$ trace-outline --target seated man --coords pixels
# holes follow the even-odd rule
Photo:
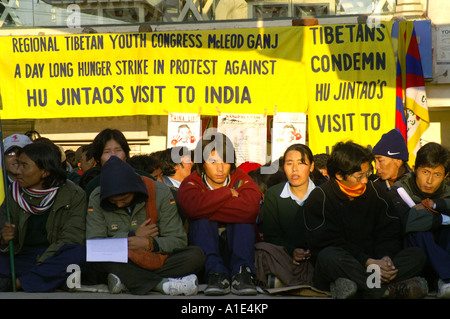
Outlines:
[[[375,169],[378,176],[373,183],[380,184],[389,191],[393,184],[405,174],[411,172],[411,169],[407,163],[409,158],[409,154],[405,140],[401,133],[398,130],[394,129],[383,135],[378,142],[372,149],[375,159]]]
[[[82,145],[81,148],[80,165],[79,165],[81,172],[81,174],[88,171],[89,169],[99,165],[95,159],[93,154],[94,150],[93,144]]]
[[[424,250],[432,267],[431,279],[438,279],[438,298],[450,298],[450,184],[446,178],[449,174],[450,166],[450,153],[446,148],[436,143],[428,143],[420,148],[416,156],[414,173],[407,174],[399,181],[395,183],[393,188],[389,193],[393,198],[407,237],[407,245],[419,247]],[[403,188],[416,205],[409,207],[396,191],[399,187]]]
[[[425,279],[413,277],[418,275],[424,266],[426,259],[422,251],[414,247],[402,250],[400,223],[393,206],[384,190],[378,189],[368,179],[372,172],[371,165],[373,156],[370,150],[352,142],[340,142],[335,145],[327,163],[327,170],[330,177],[329,181],[316,187],[305,202],[304,213],[308,244],[311,251],[311,258],[315,264],[313,282],[318,289],[331,291],[332,296],[336,298],[350,298],[360,292],[363,298],[379,298],[385,295],[391,298],[423,298],[428,292]],[[375,269],[375,278],[371,277],[373,271],[368,272],[368,269]]]
[[[101,263],[88,263],[89,270],[86,283],[91,284],[105,283],[107,278],[111,294],[121,292],[123,286],[133,294],[146,294],[153,290],[172,295],[189,295],[196,294],[198,289],[196,273],[202,269],[204,260],[204,253],[197,247],[187,247],[187,236],[177,212],[173,197],[168,187],[161,183],[146,177],[139,176],[130,165],[115,156],[111,156],[103,165],[100,177],[100,186],[93,191],[90,197],[86,229],[87,239],[100,238],[128,238],[129,258],[128,263],[105,262]],[[177,279],[171,277],[183,277]]]
[[[179,205],[178,200],[178,189],[184,179],[191,174],[191,169],[193,165],[191,157],[191,152],[185,147],[176,146],[165,150],[160,154],[161,169],[162,169],[164,183],[171,189],[172,193],[177,204],[178,211],[182,220],[184,225],[185,218]]]
[[[205,270],[208,284],[205,291],[205,295],[222,295],[230,292],[241,295],[255,295],[257,292],[253,282],[253,277],[255,273],[254,264],[255,222],[259,212],[261,195],[258,186],[246,173],[235,166],[235,152],[231,140],[221,133],[208,133],[199,141],[194,153],[194,161],[196,169],[193,173],[184,179],[178,191],[178,197],[180,205],[189,222],[189,235],[190,243],[200,247],[206,253]],[[225,253],[221,253],[220,240],[226,236],[226,242]],[[226,229],[225,236],[219,236],[219,228],[222,224]]]

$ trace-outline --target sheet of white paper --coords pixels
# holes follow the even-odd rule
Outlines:
[[[86,241],[87,249],[87,262],[115,262],[128,263],[128,238],[107,238],[105,239],[90,239]]]
[[[410,208],[416,205],[415,204],[415,203],[407,193],[403,187],[399,187],[397,190],[398,193],[404,201]]]

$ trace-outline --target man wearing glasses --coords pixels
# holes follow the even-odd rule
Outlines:
[[[386,191],[374,185],[368,178],[372,173],[371,164],[374,158],[370,150],[352,142],[339,142],[334,147],[327,164],[327,168],[330,180],[314,189],[305,203],[304,214],[308,242],[311,252],[311,259],[315,267],[313,280],[316,288],[330,291],[333,298],[344,299],[353,297],[364,298],[423,298],[428,292],[426,280],[420,278],[413,278],[421,272],[426,260],[424,253],[416,247],[402,249],[400,222],[395,213],[395,209],[388,197]]]
[[[19,150],[25,146],[32,143],[31,139],[27,136],[22,134],[13,134],[4,139],[3,143],[5,152],[5,166],[7,174],[8,180],[8,185],[15,181],[17,177],[17,172],[19,164],[18,163],[18,157],[17,155]]]
[[[450,183],[448,179],[450,168],[450,151],[438,143],[430,142],[421,147],[417,153],[414,168],[414,172],[406,175],[399,181],[395,183],[389,194],[393,196],[393,201],[399,214],[406,237],[407,246],[420,247],[426,254],[429,262],[426,268],[429,280],[433,283],[437,281],[437,297],[442,298],[450,298]],[[403,188],[412,200],[411,207],[402,199],[397,190],[399,186]]]

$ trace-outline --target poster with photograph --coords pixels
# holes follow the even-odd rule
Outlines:
[[[290,145],[298,143],[305,144],[306,140],[306,113],[276,113],[273,118],[272,139],[272,160],[276,160],[282,156],[284,152]]]
[[[175,146],[185,146],[192,151],[200,138],[201,126],[201,120],[199,114],[191,113],[169,113],[168,120],[168,132],[167,147],[171,148]]]
[[[226,135],[232,142],[236,151],[236,166],[248,161],[251,162],[255,162],[263,165],[266,161],[267,141],[267,118],[265,114],[248,114],[226,113],[221,113],[218,117],[218,131]]]

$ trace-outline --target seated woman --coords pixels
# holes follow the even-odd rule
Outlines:
[[[278,280],[276,286],[312,285],[313,268],[309,260],[310,252],[306,244],[306,231],[303,216],[303,204],[311,191],[316,187],[311,177],[314,170],[313,154],[309,148],[302,144],[293,144],[287,148],[280,162],[282,168],[287,178],[287,182],[283,182],[269,188],[266,192],[262,212],[264,221],[263,226],[264,242],[260,242],[255,245],[255,263],[257,271],[256,276],[258,283],[265,288],[274,288],[274,279]]]
[[[22,289],[27,292],[50,292],[66,283],[67,278],[71,273],[66,271],[69,265],[74,264],[83,269],[85,262],[85,231],[87,204],[85,192],[78,186],[66,179],[66,175],[60,164],[60,160],[48,145],[39,143],[32,143],[20,150],[18,160],[18,177],[6,195],[7,197],[0,209],[0,225],[2,225],[0,244],[2,251],[0,255],[0,291],[9,291],[13,288],[12,275],[8,250],[10,241],[13,243],[15,271],[15,289]],[[9,203],[10,221],[8,220],[6,203]]]

